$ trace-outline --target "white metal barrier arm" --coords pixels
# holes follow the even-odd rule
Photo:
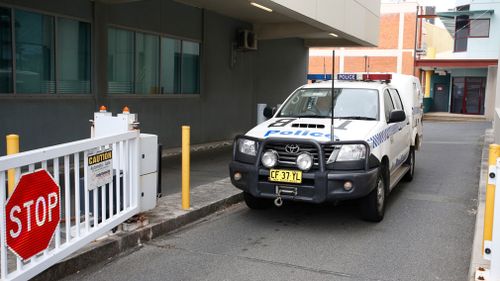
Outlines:
[[[78,141],[44,148],[7,156],[0,158],[0,218],[2,222],[0,226],[0,280],[26,280],[33,277],[87,244],[101,236],[127,219],[139,212],[140,188],[139,184],[140,168],[140,132],[135,130],[129,132],[103,137]],[[16,173],[15,184],[19,182],[22,173],[34,172],[40,168],[50,174],[59,189],[60,220],[50,242],[48,247],[38,253],[29,254],[23,259],[15,255],[9,248],[5,240],[18,238],[9,234],[5,221],[9,219],[6,215],[6,203],[8,199],[6,192],[6,177],[8,169],[14,169]],[[107,149],[115,147],[117,161],[110,165],[111,176],[109,181],[89,186],[88,168],[90,164],[87,158],[89,151]],[[32,226],[32,232],[34,227],[41,226],[41,217],[45,222],[45,216],[38,213],[36,206],[48,206],[52,202],[44,203],[35,202],[32,208],[21,210],[30,213],[26,222]],[[84,168],[83,178],[80,178],[80,168]],[[15,231],[22,232],[19,226]]]

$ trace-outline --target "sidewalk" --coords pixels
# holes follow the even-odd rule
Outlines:
[[[481,121],[486,121],[486,119],[484,115],[475,115],[461,114],[442,112],[427,112],[429,113],[424,113],[423,120],[426,121],[450,122],[460,122]]]
[[[478,199],[476,219],[474,238],[472,247],[471,260],[469,270],[469,276],[468,280],[475,280],[474,274],[476,270],[479,266],[489,268],[489,261],[482,259],[482,249],[483,231],[484,217],[485,199],[487,175],[488,175],[488,156],[489,146],[493,141],[493,129],[488,129],[485,133],[484,140],[484,144],[482,149],[480,177],[479,184],[478,195]]]
[[[121,253],[139,246],[145,242],[195,221],[205,216],[223,209],[242,200],[242,193],[231,185],[229,178],[223,180],[199,186],[191,192],[191,209],[187,211],[181,209],[181,194],[177,193],[160,198],[156,208],[143,214],[149,219],[149,224],[143,227],[130,232],[120,231],[114,234],[110,233],[106,236],[98,240],[91,243],[71,256],[45,271],[32,280],[56,280],[74,273],[82,269],[117,256]]]

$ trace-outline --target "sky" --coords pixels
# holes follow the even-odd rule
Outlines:
[[[417,2],[419,6],[435,6],[436,8],[436,12],[445,12],[456,7],[455,2],[456,4],[456,0],[382,0],[382,3],[388,3],[409,2]],[[435,23],[436,25],[444,28],[444,26],[442,23],[439,18],[437,18]]]
[[[418,0],[419,5],[426,6],[436,6],[436,10],[437,12],[441,12],[448,11],[448,9],[452,9],[455,8],[455,0]]]
[[[455,6],[455,0],[407,0],[409,1],[401,0],[382,0],[383,3],[405,2],[417,2],[422,6],[436,6],[436,10],[437,12],[448,11],[448,9],[453,9]]]

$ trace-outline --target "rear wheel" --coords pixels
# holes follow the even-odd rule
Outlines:
[[[382,166],[380,166],[375,188],[365,197],[360,200],[360,207],[361,215],[362,219],[367,221],[374,222],[379,222],[383,219],[385,211],[385,202],[386,196],[385,179],[384,174],[386,169]]]
[[[405,163],[405,164],[409,166],[409,169],[402,180],[409,182],[413,180],[415,167],[415,148],[412,146],[411,145],[408,158]]]
[[[243,197],[244,195],[244,200],[247,206],[251,209],[264,209],[268,208],[272,206],[272,201],[269,199],[262,198],[258,198],[253,196],[249,193],[248,192],[244,192]]]

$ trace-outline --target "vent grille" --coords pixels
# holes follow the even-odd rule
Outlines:
[[[325,128],[325,125],[321,124],[312,124],[300,123],[296,123],[291,125],[294,128]]]

